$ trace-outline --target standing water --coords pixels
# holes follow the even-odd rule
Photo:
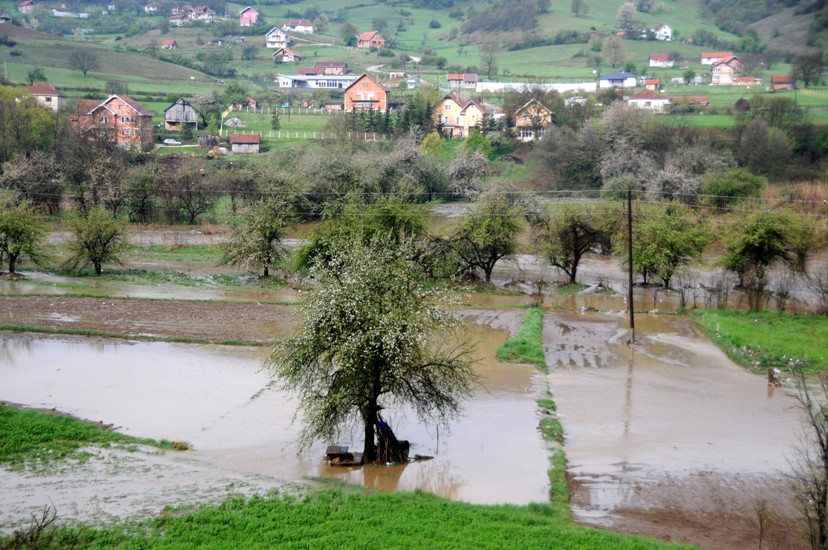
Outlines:
[[[134,453],[129,456],[105,457],[74,468],[52,468],[41,474],[0,470],[0,530],[14,528],[45,504],[54,503],[61,515],[83,520],[99,519],[104,507],[109,515],[129,515],[199,498],[218,499],[232,492],[263,492],[312,477],[329,477],[388,491],[423,489],[441,496],[476,503],[528,503],[548,500],[548,454],[538,430],[538,376],[531,366],[498,363],[493,352],[508,336],[508,331],[467,324],[467,331],[479,344],[477,370],[483,384],[464,405],[464,416],[452,423],[449,432],[418,424],[410,412],[388,409],[385,416],[400,438],[411,440],[411,454],[435,456],[434,460],[393,467],[377,466],[355,469],[328,466],[323,460],[325,443],[300,451],[297,441],[303,422],[295,417],[296,401],[278,389],[262,367],[266,349],[213,346],[12,337],[0,342],[0,399],[36,407],[57,409],[82,418],[114,424],[116,430],[130,435],[189,442],[196,450],[184,453]],[[333,442],[361,450],[360,429],[356,427],[353,438]]]

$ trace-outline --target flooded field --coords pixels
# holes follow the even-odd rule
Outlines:
[[[264,492],[316,477],[331,478],[384,490],[412,490],[419,487],[442,496],[477,503],[538,503],[548,499],[548,453],[537,428],[539,419],[536,401],[540,396],[539,377],[531,366],[502,364],[493,359],[494,349],[504,341],[509,332],[468,324],[469,335],[479,343],[481,387],[466,404],[465,416],[453,423],[450,433],[419,425],[408,411],[389,409],[385,416],[400,437],[411,440],[412,453],[434,456],[434,460],[397,467],[335,468],[324,464],[322,443],[300,452],[296,441],[302,422],[292,422],[296,403],[276,388],[261,367],[267,350],[235,347],[110,342],[60,338],[6,337],[0,346],[0,399],[45,408],[54,408],[80,417],[114,424],[117,430],[135,436],[188,441],[196,450],[183,453],[109,452],[85,465],[49,468],[42,472],[0,471],[0,528],[10,529],[46,504],[54,504],[63,516],[87,521],[142,513],[157,513],[164,505],[192,501],[198,498],[216,499],[233,492]],[[359,436],[335,443],[362,447]]]
[[[757,504],[765,501],[778,518],[773,535],[780,547],[792,548],[803,545],[797,535],[796,514],[789,503],[783,474],[788,468],[788,458],[793,456],[800,434],[800,416],[790,388],[768,388],[765,378],[747,373],[693,330],[687,319],[639,315],[636,320],[638,343],[632,350],[623,344],[629,335],[622,318],[602,315],[555,314],[545,316],[544,331],[550,385],[565,432],[574,513],[579,522],[621,531],[650,533],[662,538],[690,542],[713,548],[753,548],[758,544]]]

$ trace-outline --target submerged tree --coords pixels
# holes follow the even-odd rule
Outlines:
[[[46,229],[42,220],[33,210],[31,204],[26,201],[16,204],[7,192],[1,192],[0,197],[0,258],[4,258],[8,264],[8,270],[10,274],[16,273],[16,265],[21,258],[26,257],[35,263],[40,263],[44,256],[42,249],[42,244],[46,234]]]
[[[101,206],[95,206],[84,216],[73,214],[68,221],[69,228],[73,238],[68,244],[71,255],[65,264],[68,269],[77,270],[91,264],[97,276],[102,272],[102,265],[106,263],[120,263],[120,257],[128,245],[125,224],[117,219]]]
[[[519,207],[513,203],[507,193],[497,190],[493,190],[481,196],[464,219],[460,227],[452,239],[453,247],[464,270],[473,274],[478,269],[483,271],[485,283],[489,283],[494,268],[497,262],[512,255],[518,248],[517,236],[521,228],[520,219],[521,212]]]
[[[445,423],[460,412],[462,398],[468,396],[475,379],[468,356],[468,350],[453,337],[459,322],[444,309],[439,294],[423,289],[420,269],[406,243],[400,245],[378,234],[368,241],[356,238],[336,249],[328,261],[317,263],[311,271],[321,284],[302,307],[297,335],[279,343],[266,363],[289,390],[297,392],[306,423],[301,441],[306,445],[317,438],[333,442],[354,419],[364,426],[363,462],[402,461],[406,453],[379,454],[375,437],[379,429],[388,434],[388,426],[381,417],[381,410],[394,405],[409,405],[423,422]]]
[[[563,203],[545,212],[531,214],[530,219],[534,236],[534,242],[540,256],[545,258],[552,266],[562,270],[569,278],[569,284],[576,284],[578,270],[581,260],[587,253],[599,250],[606,250],[610,248],[616,214],[606,207],[596,207],[585,204]]]
[[[699,258],[705,249],[713,240],[709,224],[702,218],[694,214],[688,207],[675,203],[642,206],[638,208],[635,216],[636,220],[633,224],[633,265],[635,270],[643,275],[645,285],[650,274],[660,278],[665,289],[670,287],[670,283],[676,270]],[[618,251],[626,263],[628,255],[627,232],[623,227],[619,234],[619,244]]]
[[[222,263],[235,265],[252,270],[263,270],[263,277],[268,277],[271,266],[279,264],[285,257],[287,252],[282,242],[285,230],[294,222],[293,207],[289,202],[276,197],[247,206],[241,217],[231,220],[231,238],[223,245],[224,253]]]
[[[753,214],[731,229],[726,236],[726,250],[718,263],[738,276],[740,284],[747,294],[751,311],[761,310],[763,299],[768,282],[771,266],[782,265],[794,274],[805,274],[808,255],[816,243],[815,231],[809,221],[791,212],[779,211],[765,211]]]

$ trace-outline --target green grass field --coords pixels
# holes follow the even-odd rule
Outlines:
[[[61,460],[69,457],[83,458],[82,449],[90,445],[99,445],[108,446],[114,443],[151,445],[166,448],[172,448],[172,443],[165,441],[159,442],[147,439],[139,439],[108,430],[104,430],[96,425],[79,421],[71,417],[13,408],[0,403],[0,464],[13,465]]]
[[[789,372],[793,366],[801,366],[808,375],[828,370],[828,349],[825,344],[828,340],[828,317],[816,315],[798,315],[770,312],[757,313],[721,310],[695,310],[692,317],[705,333],[735,361],[744,366],[761,372],[768,368],[777,368]]]
[[[82,529],[64,534],[64,542],[76,541],[80,548],[241,548],[322,548],[343,547],[366,548],[536,548],[583,549],[606,548],[620,549],[689,548],[634,536],[617,534],[578,526],[547,504],[485,506],[449,501],[423,492],[386,494],[340,488],[315,491],[301,496],[285,493],[275,493],[267,497],[231,498],[220,505],[168,511],[163,518],[98,530]]]
[[[496,356],[500,361],[535,364],[543,373],[547,371],[542,344],[542,331],[543,311],[538,308],[529,308],[527,312],[520,330],[516,335],[505,342],[496,352]]]

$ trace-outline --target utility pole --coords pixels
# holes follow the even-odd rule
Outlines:
[[[628,303],[630,330],[630,345],[635,344],[635,329],[634,318],[633,295],[633,252],[632,248],[633,244],[632,229],[631,189],[630,184],[628,184],[627,195],[627,222],[628,240],[627,244],[628,248]]]

